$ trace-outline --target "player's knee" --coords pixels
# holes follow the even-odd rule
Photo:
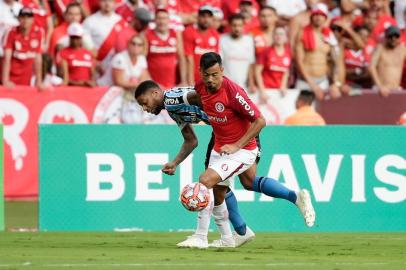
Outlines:
[[[252,191],[252,181],[250,181],[247,179],[240,179],[240,181],[241,183],[244,188],[245,189],[251,191]]]
[[[211,187],[212,189],[213,185],[208,177],[200,176],[199,178],[199,182],[205,186],[210,189]]]

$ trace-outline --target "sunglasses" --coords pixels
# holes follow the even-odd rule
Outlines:
[[[392,38],[396,38],[396,39],[400,38],[400,35],[396,34],[391,34],[393,35],[388,35],[387,38],[392,39]]]

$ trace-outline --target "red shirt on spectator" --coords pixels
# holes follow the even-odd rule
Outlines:
[[[168,36],[164,39],[163,39],[157,35],[156,31],[149,29],[146,33],[146,37],[148,41],[148,52],[147,57],[148,69],[150,73],[153,80],[154,80],[165,88],[170,88],[175,86],[176,82],[177,60],[177,43],[176,32],[173,30],[169,30]]]
[[[368,38],[367,42],[363,50],[364,55],[365,59],[365,61],[369,64],[370,61],[373,53],[377,45],[377,42],[372,38]]]
[[[254,40],[255,50],[255,55],[257,59],[261,56],[262,53],[269,45],[265,37],[265,34],[261,28],[262,27],[257,27],[251,30],[251,34],[252,34]]]
[[[53,30],[50,41],[48,52],[52,57],[55,57],[56,51],[56,47],[58,43],[59,40],[66,36],[67,36],[67,29],[69,25],[67,22],[64,22],[58,26]]]
[[[244,90],[226,77],[223,77],[223,81],[220,89],[213,93],[207,91],[203,81],[198,82],[195,86],[195,90],[200,96],[204,111],[207,113],[209,121],[213,129],[215,140],[214,150],[219,152],[222,145],[236,143],[245,134],[252,122],[254,122],[261,114],[258,109],[249,98]],[[242,149],[252,150],[257,147],[256,140],[253,139],[245,145]]]
[[[10,72],[10,81],[14,82],[17,85],[30,85],[32,74],[33,76],[33,66],[36,56],[42,52],[42,45],[44,37],[44,31],[40,28],[36,26],[33,26],[27,36],[25,36],[19,32],[18,27],[13,28],[6,34],[5,39],[5,49],[11,49],[12,51],[11,63]]]
[[[224,19],[228,20],[229,16],[233,14],[239,13],[240,11],[239,7],[240,5],[241,0],[223,0],[222,3],[221,9],[222,9],[224,15]],[[255,17],[257,17],[257,15],[259,8],[257,1],[252,1],[254,12],[252,15]],[[280,0],[282,1],[284,0]]]
[[[286,46],[284,51],[282,55],[278,55],[274,47],[270,46],[263,51],[261,55],[257,61],[259,65],[260,64],[264,66],[262,73],[263,80],[265,88],[280,88],[281,86],[282,80],[284,73],[290,69],[291,63],[291,54],[290,50],[288,46]]]
[[[123,28],[123,29],[120,33],[119,38],[116,39],[115,44],[115,52],[117,53],[121,52],[127,48],[127,43],[128,45],[129,40],[137,34],[137,31],[131,26],[127,26]]]
[[[94,62],[92,58],[92,53],[84,48],[78,48],[76,49],[69,47],[63,49],[58,53],[57,62],[60,65],[63,59],[67,62],[68,68],[69,80],[74,81],[88,81],[92,79],[92,67],[94,66]]]
[[[44,5],[43,7],[39,4],[38,0],[22,0],[21,2],[23,6],[25,6],[31,8],[31,9],[34,14],[34,25],[35,25],[43,29],[44,29],[45,33],[47,32],[48,28],[48,26],[47,21],[48,17],[52,15],[50,9],[48,2],[49,1],[43,1]]]
[[[115,10],[116,13],[118,14],[126,21],[130,24],[131,24],[134,18],[134,6],[127,1],[125,1],[117,6]]]
[[[185,53],[186,56],[194,56],[194,75],[195,81],[198,81],[200,77],[199,70],[199,66],[201,55],[208,52],[219,52],[219,34],[214,28],[210,28],[203,32],[199,31],[196,25],[191,25],[186,28],[183,34]]]

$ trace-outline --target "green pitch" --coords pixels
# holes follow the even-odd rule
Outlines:
[[[175,244],[186,237],[188,233],[145,233],[141,232],[121,233],[72,233],[8,232],[0,233],[0,269],[144,269],[299,269],[383,269],[387,270],[398,269],[406,269],[406,234],[354,233],[258,233],[256,239],[242,247],[229,250],[223,249],[193,250],[176,248]],[[26,203],[14,204],[7,203],[6,212],[8,218],[7,228],[17,227],[21,224],[29,226],[33,224],[33,218],[36,212],[35,206]],[[209,238],[213,239],[219,235],[212,233]]]

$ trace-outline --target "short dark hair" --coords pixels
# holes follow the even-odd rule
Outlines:
[[[158,84],[152,80],[147,80],[145,81],[144,81],[138,85],[134,93],[134,98],[136,99],[140,96],[144,94],[150,90],[150,89],[157,88],[159,89],[160,88]]]
[[[218,54],[214,52],[209,52],[202,55],[200,61],[200,67],[202,70],[206,70],[211,67],[215,65],[216,64],[220,64],[218,65],[222,66],[222,60],[219,54]]]
[[[83,11],[81,5],[77,2],[70,2],[66,7],[65,11],[65,15],[69,10],[71,8],[76,7],[80,9],[81,15],[83,15]]]
[[[274,7],[268,5],[264,5],[266,6],[263,6],[260,8],[258,13],[260,13],[264,10],[268,10],[272,11],[276,16],[277,14],[278,16],[277,11]]]
[[[229,17],[228,21],[230,25],[234,20],[242,20],[244,23],[244,19],[243,15],[239,14],[241,13],[235,13],[237,14],[233,14]]]
[[[298,100],[300,100],[307,104],[311,105],[315,99],[315,95],[312,91],[306,90],[301,90],[299,96],[298,95]]]

